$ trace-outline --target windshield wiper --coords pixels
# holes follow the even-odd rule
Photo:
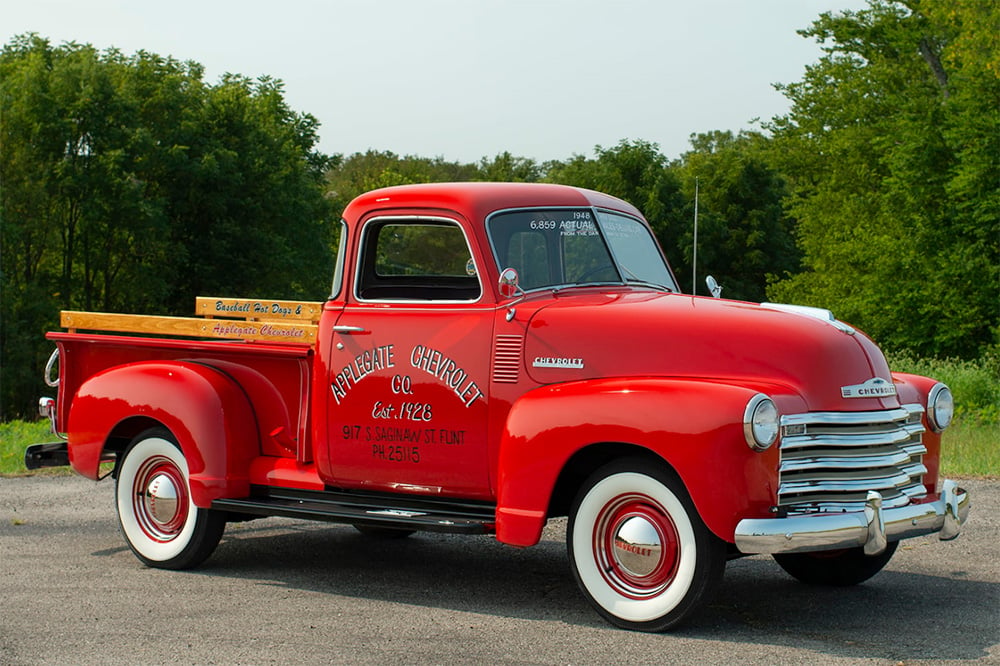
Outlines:
[[[671,287],[648,281],[639,279],[628,279],[626,284],[650,287],[668,293],[675,293]]]
[[[656,283],[641,279],[625,266],[621,265],[618,267],[626,276],[626,284],[634,284],[651,287],[669,293],[674,293],[674,290],[670,287]]]

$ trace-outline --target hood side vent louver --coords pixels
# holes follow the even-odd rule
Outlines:
[[[523,359],[524,337],[520,335],[497,335],[493,364],[493,381],[501,383],[515,383],[519,380]]]

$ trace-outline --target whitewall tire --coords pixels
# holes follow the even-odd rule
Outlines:
[[[651,468],[648,462],[635,459],[614,462],[598,470],[583,486],[571,510],[567,538],[568,552],[573,574],[585,595],[599,613],[612,623],[623,628],[645,631],[663,631],[679,623],[704,601],[722,575],[725,564],[725,544],[708,531],[698,516],[681,482],[667,470]]]
[[[180,569],[193,567],[205,560],[215,549],[225,528],[225,515],[221,512],[197,508],[191,499],[186,460],[172,435],[166,429],[156,428],[144,432],[135,438],[128,448],[117,470],[116,505],[121,531],[133,553],[149,567]]]

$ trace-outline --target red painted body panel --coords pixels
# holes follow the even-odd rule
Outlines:
[[[328,390],[329,457],[320,464],[320,474],[328,484],[340,487],[387,491],[406,491],[480,499],[490,499],[487,448],[487,413],[489,382],[489,357],[483,352],[491,347],[493,310],[468,304],[416,305],[401,303],[391,305],[348,305],[337,325],[365,327],[367,334],[337,336],[342,348],[331,352],[330,382],[337,390]]]
[[[75,471],[89,478],[97,478],[99,460],[108,435],[128,420],[140,418],[162,424],[175,435],[188,462],[193,502],[200,507],[208,507],[213,499],[245,495],[249,489],[248,473],[250,460],[259,448],[257,425],[249,402],[239,386],[223,374],[206,366],[182,361],[166,362],[145,362],[118,366],[97,374],[83,383],[73,399],[68,421],[70,461]]]
[[[312,448],[309,425],[311,351],[298,346],[153,339],[116,336],[51,333],[61,352],[59,397],[60,423],[69,436],[70,460],[75,470],[89,478],[98,478],[98,463],[113,436],[131,438],[142,425],[157,422],[173,430],[192,463],[192,485],[201,488],[193,495],[198,506],[206,506],[211,499],[246,492],[249,460],[252,456],[262,455],[309,459]],[[281,437],[268,436],[280,429]]]
[[[721,538],[731,540],[736,523],[743,517],[766,517],[775,495],[776,449],[754,454],[745,443],[742,431],[742,418],[747,402],[758,390],[705,381],[646,378],[620,378],[591,380],[544,386],[525,395],[512,407],[500,451],[498,499],[498,540],[524,546],[538,542],[557,475],[575,454],[597,443],[629,443],[649,450],[664,460],[681,476],[706,525]]]
[[[288,458],[262,457],[254,458],[250,466],[250,483],[256,485],[313,490],[323,490],[325,485],[316,472],[316,466],[312,464],[304,464]]]
[[[928,395],[935,384],[937,380],[922,376],[902,373],[893,373],[893,378],[896,385],[901,403],[920,404],[925,410],[922,422],[926,430],[923,436],[923,443],[927,450],[923,461],[928,470],[924,477],[924,483],[929,493],[936,493],[940,478],[941,433],[935,433],[929,424],[926,412]]]
[[[801,394],[809,411],[860,411],[899,407],[896,398],[844,400],[839,387],[861,383],[876,376],[892,380],[883,356],[860,332],[851,336],[818,319],[739,302],[672,294],[618,291],[601,293],[560,295],[531,319],[525,355],[531,376],[540,383],[552,383],[590,378],[658,375],[670,377],[707,378],[729,383],[764,382],[785,386]],[[581,360],[582,368],[533,368],[536,358],[554,356]]]

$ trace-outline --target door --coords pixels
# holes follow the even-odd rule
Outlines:
[[[494,307],[482,305],[483,287],[464,232],[455,219],[402,216],[374,218],[364,224],[353,297],[337,321],[330,358],[329,427],[329,460],[337,485],[387,491],[483,498],[490,497],[486,432],[490,355]]]

